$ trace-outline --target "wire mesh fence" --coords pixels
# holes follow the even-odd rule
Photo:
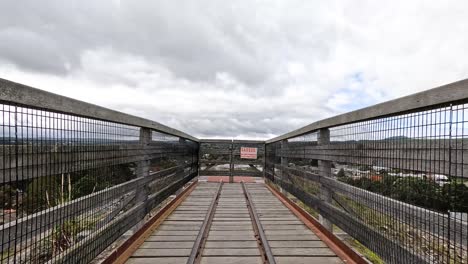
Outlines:
[[[208,176],[212,175],[217,176],[245,176],[262,177],[263,175],[264,159],[264,143],[259,141],[235,140],[212,140],[200,141],[200,176]],[[241,148],[250,148],[256,151],[254,156],[247,159],[247,158],[241,156]]]
[[[337,228],[343,230],[376,253],[387,263],[468,263],[468,230],[467,226],[468,202],[468,105],[463,103],[441,105],[434,108],[326,128],[293,138],[268,144],[266,148],[266,177],[298,198],[327,221],[331,221]]]
[[[3,102],[0,106],[0,172],[0,201],[1,263],[87,263],[138,222],[162,201],[179,189],[197,174],[198,143],[145,128],[46,110]]]

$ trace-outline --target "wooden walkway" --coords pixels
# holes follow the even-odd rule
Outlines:
[[[343,263],[331,249],[324,243],[301,221],[268,190],[264,184],[256,183],[245,184],[237,183],[199,183],[191,193],[157,229],[133,254],[126,262],[133,264],[142,263],[171,264],[200,263],[207,264],[221,263],[225,264],[238,263],[244,264],[257,263],[277,263],[281,264],[304,263]]]

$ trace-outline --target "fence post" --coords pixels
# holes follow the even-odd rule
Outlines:
[[[197,157],[197,175],[199,178],[200,179],[201,168],[201,164],[200,160],[201,161],[203,157],[201,156],[202,152],[201,151],[201,147],[203,143],[201,142],[197,142],[198,146],[197,155],[196,153]]]
[[[266,171],[267,155],[267,148],[265,142],[263,145],[264,149],[263,162],[263,179],[266,183]]]
[[[234,181],[234,177],[233,173],[234,169],[234,157],[233,153],[234,149],[234,142],[232,139],[230,147],[230,167],[229,172],[230,170],[229,179],[229,183],[233,183]]]
[[[185,151],[187,151],[187,146],[188,148],[187,142],[185,138],[179,137],[178,144],[179,142],[179,146],[175,149],[178,149],[181,145],[183,148],[183,153],[180,157],[178,156],[178,164],[177,164],[178,166],[182,165],[184,168],[185,170],[186,160]]]
[[[284,157],[285,151],[288,147],[288,141],[286,138],[285,140],[281,140],[280,146],[281,152],[280,150],[281,156],[281,175],[280,173],[281,178],[281,182],[285,182],[286,180],[286,174],[284,170],[282,169],[288,166],[288,158]],[[280,191],[284,194],[288,193],[281,187],[280,186]]]
[[[136,176],[139,178],[141,178],[149,176],[150,162],[148,152],[148,148],[151,141],[152,133],[151,129],[142,127],[140,129],[139,142],[141,146],[142,155],[143,159],[137,163]],[[147,200],[149,191],[146,185],[144,180],[139,182],[142,183],[138,185],[136,196],[136,202],[144,202]]]
[[[318,160],[319,174],[322,177],[331,177],[331,161]],[[330,132],[328,128],[324,128],[319,130],[318,135],[318,145],[328,145],[330,142]],[[332,192],[325,186],[321,184],[320,193],[320,198],[322,202],[327,203],[332,203]],[[319,220],[322,225],[328,230],[332,233],[332,223],[321,215],[319,215]]]

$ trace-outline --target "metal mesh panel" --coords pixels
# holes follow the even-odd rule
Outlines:
[[[288,140],[267,145],[267,177],[311,207],[316,208],[321,215],[377,253],[388,263],[468,263],[467,247],[468,237],[467,221],[468,205],[468,188],[466,168],[466,130],[468,122],[468,113],[466,104],[444,106],[429,110],[349,124],[326,129]],[[304,140],[305,136],[314,140]]]
[[[205,176],[211,175],[222,176],[250,176],[259,177],[263,176],[264,156],[264,144],[256,142],[221,140],[218,141],[214,140],[200,143],[200,156],[201,158],[200,175]],[[241,158],[241,147],[256,148],[257,150],[257,159],[245,159]]]
[[[48,261],[66,263],[87,263],[114,241],[124,232],[136,224],[163,199],[173,192],[195,175],[196,169],[196,156],[198,145],[190,141],[184,141],[154,142],[144,132],[150,130],[122,124],[8,104],[0,104],[0,131],[1,135],[0,165],[1,245],[1,263],[44,263]],[[163,168],[148,170],[148,164],[155,159],[162,160],[166,156],[173,162]],[[164,179],[163,183],[152,189],[145,187]]]

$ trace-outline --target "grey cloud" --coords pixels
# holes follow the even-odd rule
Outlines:
[[[0,21],[0,40],[3,50],[0,54],[2,58],[25,68],[39,71],[63,74],[68,73],[64,63],[70,64],[69,71],[79,67],[79,56],[86,50],[98,49],[104,47],[110,47],[122,53],[129,53],[166,66],[178,77],[196,81],[206,81],[213,80],[218,72],[227,72],[244,82],[250,84],[260,84],[269,77],[273,69],[257,54],[259,48],[247,43],[242,34],[235,33],[234,25],[222,18],[218,18],[200,8],[203,4],[199,3],[195,5],[189,1],[177,6],[171,1],[123,1],[120,5],[115,1],[82,1],[72,4],[61,1],[26,1],[26,3],[13,2],[0,4],[0,9],[9,11]]]
[[[66,73],[68,71],[67,66],[68,62],[66,56],[60,52],[59,48],[53,40],[41,37],[40,35],[35,32],[31,32],[20,28],[13,28],[0,31],[0,58],[7,61],[15,63],[27,69],[35,71],[41,71],[62,74]]]
[[[264,138],[280,134],[334,114],[425,89],[466,77],[468,61],[459,59],[468,56],[468,38],[464,37],[468,5],[460,3],[452,7],[436,2],[419,1],[409,5],[403,0],[384,6],[380,2],[364,1],[359,5],[352,2],[286,0],[282,1],[150,0],[121,1],[117,0],[45,1],[26,0],[22,1],[0,1],[0,73],[1,77],[115,109],[147,117],[201,137],[247,137]],[[362,72],[363,82],[358,84],[348,77]],[[425,12],[420,12],[419,6],[424,5]]]

